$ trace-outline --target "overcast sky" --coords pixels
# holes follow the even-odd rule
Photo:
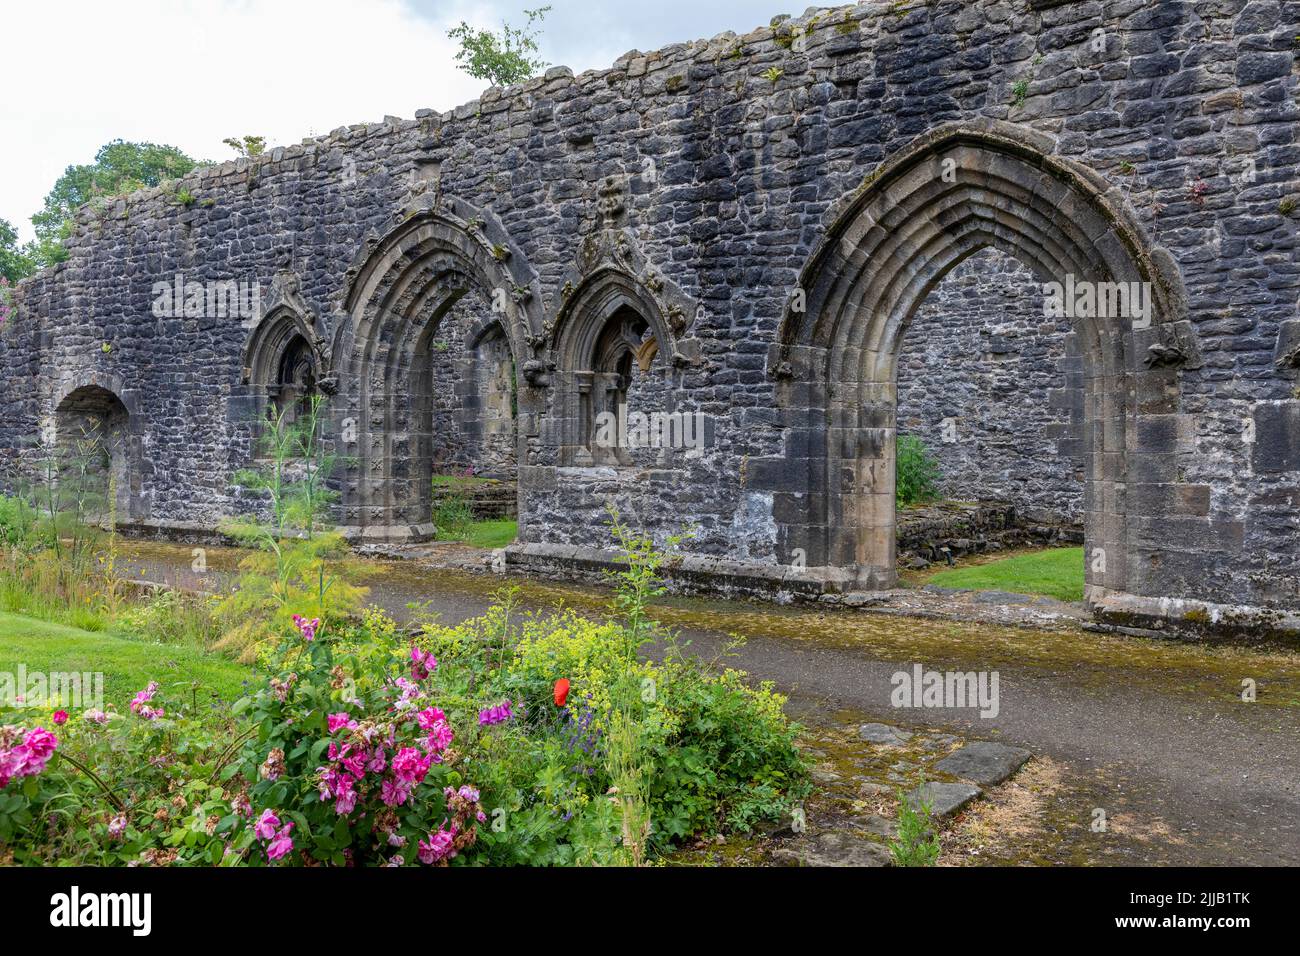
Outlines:
[[[234,156],[222,139],[260,133],[273,145],[284,145],[346,125],[395,115],[410,118],[420,108],[448,109],[476,97],[484,85],[457,70],[447,30],[464,18],[477,26],[498,27],[503,17],[520,26],[523,8],[544,5],[543,0],[22,0],[10,0],[0,20],[5,91],[0,97],[0,211],[27,239],[33,236],[30,219],[66,166],[90,162],[99,147],[114,138],[174,145],[197,159],[224,160]],[[782,5],[761,0],[552,0],[542,40],[543,58],[578,71],[606,67],[628,49],[652,50],[673,42],[709,37],[728,29],[743,33],[769,21]]]

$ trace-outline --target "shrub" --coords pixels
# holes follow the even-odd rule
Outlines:
[[[287,636],[263,645],[267,674],[233,709],[200,710],[198,698],[165,700],[156,683],[140,691],[126,715],[88,713],[59,727],[57,752],[39,774],[8,771],[0,789],[0,837],[12,838],[16,863],[219,865],[633,865],[691,835],[752,828],[760,820],[782,816],[808,789],[806,770],[778,697],[767,684],[754,690],[734,671],[715,672],[685,656],[649,616],[648,599],[659,591],[657,571],[669,557],[616,523],[616,531],[627,553],[614,619],[598,622],[569,611],[521,612],[515,591],[501,591],[488,614],[452,627],[428,623],[412,638],[381,610],[367,610],[358,621],[291,618]],[[19,766],[10,756],[47,716],[31,711],[0,719],[4,768]],[[122,619],[139,628],[167,628],[170,599],[159,598]],[[636,650],[651,639],[667,639],[670,657],[660,664],[641,659]]]
[[[217,602],[216,597],[187,595],[172,589],[159,589],[144,600],[127,606],[113,622],[114,629],[132,636],[163,644],[186,644],[204,649],[210,646],[219,638],[219,629],[212,613]]]
[[[8,496],[0,495],[0,545],[9,549],[22,549],[32,546],[38,518],[35,510],[27,500],[20,496]]]
[[[0,764],[16,739],[46,727],[52,728],[55,746],[42,772],[8,781],[0,771],[0,844],[11,844],[14,862],[33,865],[212,864],[231,862],[225,849],[237,820],[232,808],[232,796],[211,779],[230,749],[231,727],[227,717],[199,719],[197,704],[191,710],[163,699],[155,683],[138,692],[128,714],[92,710],[76,715],[0,710],[0,754]]]
[[[250,698],[235,705],[257,731],[238,761],[222,774],[250,781],[248,822],[236,845],[249,863],[292,862],[369,865],[440,864],[459,863],[476,842],[479,825],[485,821],[478,792],[466,775],[468,763],[454,744],[469,715],[462,711],[444,712],[432,695],[437,662],[416,649],[406,655],[391,640],[340,641],[302,624],[300,638],[276,651],[277,676]]]
[[[469,503],[462,495],[453,492],[440,502],[433,515],[433,521],[436,528],[438,538],[442,540],[460,540],[469,536],[475,523],[475,517]]]
[[[902,507],[935,499],[938,495],[937,487],[940,475],[939,464],[917,436],[899,435],[897,442],[896,494],[898,506]]]

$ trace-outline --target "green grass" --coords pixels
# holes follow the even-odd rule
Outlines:
[[[242,683],[252,677],[251,668],[189,646],[156,643],[104,633],[94,633],[71,627],[0,612],[0,673],[16,674],[20,663],[29,672],[103,672],[105,703],[113,703],[123,713],[133,696],[153,679],[161,684],[161,696],[172,700],[181,695],[189,702],[191,684],[197,681],[199,702],[210,700],[213,695],[230,704],[244,694]]]
[[[1077,602],[1083,600],[1084,584],[1084,548],[1058,548],[1014,557],[979,565],[942,571],[928,578],[925,583],[943,587],[977,590],[997,590],[1046,596],[1069,602]]]
[[[484,549],[496,549],[504,547],[510,544],[516,539],[518,532],[518,524],[516,520],[476,521],[470,528],[468,534],[463,540],[474,547]]]
[[[468,490],[479,486],[496,484],[499,480],[474,476],[456,475],[433,475],[432,480],[432,485],[434,489]]]

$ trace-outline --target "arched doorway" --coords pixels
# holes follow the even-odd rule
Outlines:
[[[125,405],[116,393],[100,385],[82,385],[68,392],[58,403],[55,414],[55,437],[52,465],[57,511],[75,510],[84,520],[95,524],[120,523],[134,517],[133,492],[138,490],[130,437],[130,416]]]
[[[1032,135],[999,126],[938,128],[880,169],[846,207],[807,268],[787,311],[773,365],[786,423],[806,437],[808,483],[803,487],[778,489],[777,514],[796,515],[781,528],[785,553],[799,552],[807,566],[848,571],[846,586],[874,590],[896,583],[895,483],[897,422],[897,365],[901,341],[918,307],[951,270],[982,249],[997,249],[1060,285],[1082,360],[1084,517],[1089,595],[1130,590],[1130,509],[1137,485],[1130,477],[1131,442],[1142,414],[1177,411],[1177,369],[1149,359],[1149,348],[1180,317],[1176,283],[1158,264],[1130,217],[1105,194],[1109,186],[1090,173],[1047,154]],[[1102,307],[1076,308],[1073,290],[1125,291]],[[1143,475],[1143,484],[1177,481],[1173,460],[1151,460]]]
[[[424,540],[432,536],[432,479],[436,468],[462,465],[482,449],[464,425],[465,414],[479,415],[472,389],[467,352],[493,322],[501,327],[510,370],[518,369],[542,323],[536,311],[533,278],[479,215],[462,220],[446,205],[414,213],[385,239],[368,245],[347,300],[348,321],[335,336],[332,365],[338,372],[341,395],[333,410],[343,458],[343,523],[348,534],[366,539],[392,541]],[[541,402],[534,390],[517,383],[514,394],[522,416]],[[507,457],[516,467],[525,460],[526,435],[511,422],[516,451]]]

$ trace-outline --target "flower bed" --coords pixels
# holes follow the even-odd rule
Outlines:
[[[691,835],[741,829],[787,814],[807,790],[806,771],[772,688],[751,689],[731,670],[718,675],[676,654],[661,665],[637,660],[637,624],[591,621],[570,612],[520,614],[507,594],[487,615],[452,628],[430,625],[412,639],[379,611],[334,632],[306,619],[261,661],[266,677],[228,710],[201,713],[153,683],[139,692],[124,713],[91,711],[66,717],[51,731],[53,714],[18,708],[0,712],[0,844],[10,863],[106,865],[372,865],[395,866],[622,864],[638,862]]]

